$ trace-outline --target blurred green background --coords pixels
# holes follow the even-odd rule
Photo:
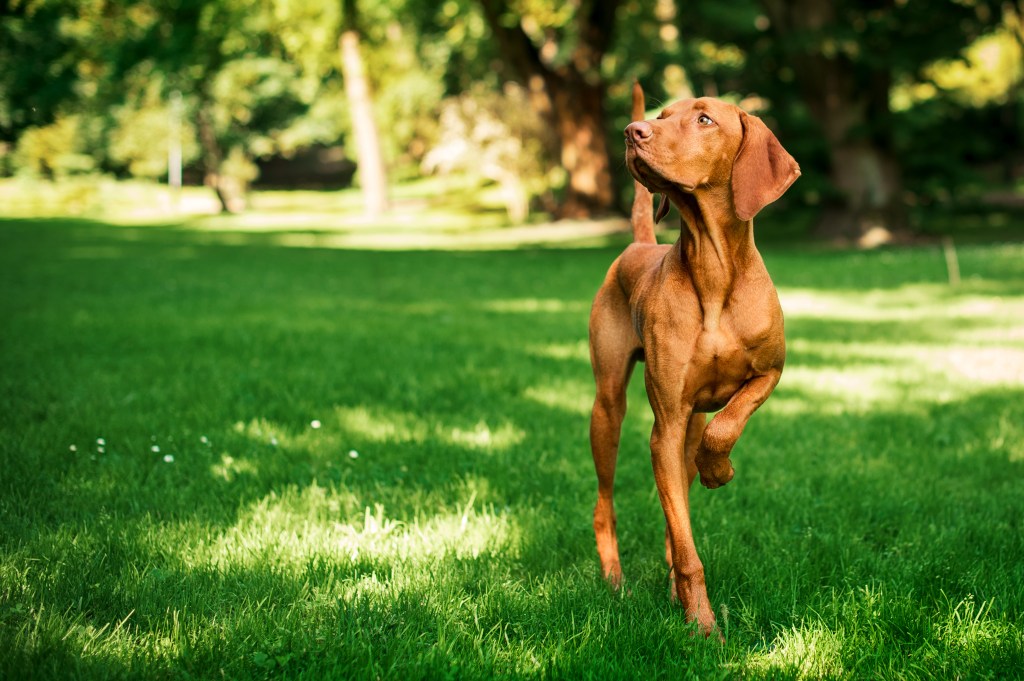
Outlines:
[[[340,189],[356,183],[369,216],[380,216],[402,198],[401,184],[430,176],[448,178],[439,191],[462,196],[470,208],[499,210],[506,224],[619,214],[630,199],[632,187],[621,160],[630,84],[636,78],[645,86],[651,111],[676,98],[709,95],[731,100],[764,117],[803,167],[803,177],[784,200],[803,234],[875,242],[935,229],[934,219],[959,211],[973,227],[1019,227],[1024,179],[1024,15],[1021,2],[972,0],[955,2],[770,0],[707,1],[393,0],[9,0],[0,6],[0,179],[0,198],[7,212],[100,214],[117,195],[123,203],[132,193],[108,189],[111,178],[166,182],[203,185],[213,190],[190,202],[175,195],[135,200],[150,212],[243,211],[253,203],[252,188]]]

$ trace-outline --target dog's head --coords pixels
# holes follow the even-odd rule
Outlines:
[[[706,97],[679,101],[665,108],[656,119],[632,122],[625,130],[627,166],[634,177],[651,191],[671,196],[676,191],[696,194],[703,191],[727,188],[732,199],[732,208],[739,221],[751,220],[763,207],[779,198],[800,175],[798,164],[759,118],[723,101]],[[668,202],[664,200],[658,211],[658,220],[667,212]]]

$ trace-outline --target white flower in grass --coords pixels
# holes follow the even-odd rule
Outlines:
[[[203,435],[200,439],[201,443],[209,445],[209,439],[206,437],[208,436]]]
[[[164,454],[163,461],[166,463],[173,463],[174,461],[174,456],[170,454],[166,454],[165,456]]]
[[[97,452],[101,454],[105,453],[105,447],[101,446],[100,446],[98,447],[97,448]]]
[[[357,459],[359,457],[359,453],[355,450],[353,449],[348,452],[348,454],[349,458],[353,459]]]
[[[278,441],[276,437],[271,437],[270,442],[271,445],[275,447],[278,446]]]
[[[160,451],[160,449],[158,445],[154,445],[151,447],[151,451],[155,453],[159,453]]]
[[[77,452],[77,446],[74,444],[72,444],[71,446],[70,444],[69,451],[72,452],[72,453]]]
[[[314,429],[319,429],[322,425],[320,421],[315,419],[311,421],[310,426]]]
[[[106,443],[104,438],[100,437],[102,438],[97,438],[96,443],[99,446],[105,446]]]

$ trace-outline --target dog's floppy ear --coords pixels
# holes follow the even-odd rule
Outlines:
[[[741,111],[740,116],[743,132],[743,138],[733,164],[731,185],[736,216],[743,221],[750,220],[763,208],[779,198],[800,175],[799,166],[793,158],[782,146],[774,135],[759,118]]]

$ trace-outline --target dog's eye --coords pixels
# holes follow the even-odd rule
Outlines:
[[[705,126],[709,126],[714,125],[714,121],[710,117],[705,114],[699,116],[697,121],[699,125]]]

